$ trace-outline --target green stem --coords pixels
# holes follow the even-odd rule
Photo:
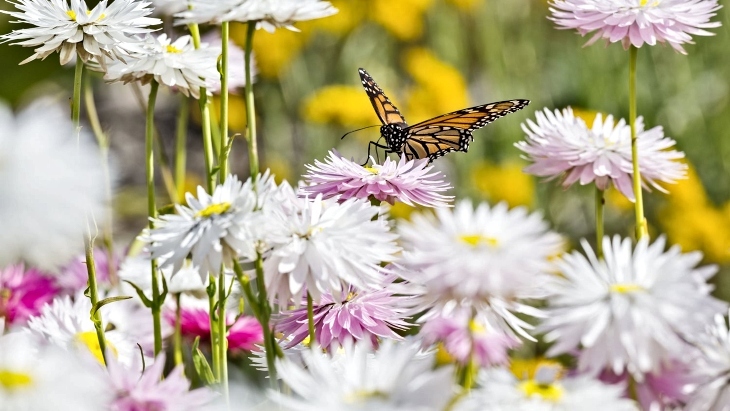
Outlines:
[[[260,312],[257,301],[254,295],[253,291],[251,287],[250,280],[243,272],[243,270],[239,262],[234,258],[233,265],[235,275],[241,286],[245,296],[248,301],[250,307],[255,317],[260,321]]]
[[[183,357],[182,344],[181,321],[181,293],[176,293],[174,298],[176,303],[175,318],[173,341],[174,359],[175,365],[181,365],[184,361]],[[184,375],[184,368],[183,373]]]
[[[604,191],[596,186],[595,199],[595,207],[596,229],[596,247],[597,255],[599,259],[603,257],[603,245],[602,243],[604,235],[604,210],[605,206]]]
[[[308,291],[307,294],[307,313],[309,334],[310,344],[310,348],[314,348],[316,344],[316,339],[314,322],[313,307],[313,303],[311,295]]]
[[[220,380],[220,362],[219,364],[220,357],[219,352],[220,346],[218,336],[218,328],[217,324],[220,319],[216,319],[217,310],[216,309],[216,295],[215,288],[217,284],[215,276],[209,274],[209,280],[211,289],[208,293],[209,300],[209,321],[211,341],[211,353],[213,373],[216,380],[218,383]]]
[[[145,134],[146,142],[146,163],[148,206],[149,228],[153,230],[154,226],[152,219],[157,217],[157,213],[155,196],[154,161],[154,112],[159,84],[153,80],[151,84],[146,113],[146,130]],[[160,294],[157,261],[153,258],[150,263],[151,275],[152,297],[152,304],[151,309],[153,318],[154,338],[154,353],[156,357],[162,350],[161,313],[162,300],[160,302]]]
[[[77,133],[79,132],[80,128],[80,113],[81,97],[82,79],[84,67],[84,64],[80,57],[77,56],[74,79],[73,88],[72,113],[72,120]]]
[[[201,123],[203,139],[206,174],[206,183],[209,194],[211,193],[215,185],[213,173],[214,162],[213,145],[211,133],[210,129],[211,125],[210,107],[206,88],[201,87],[199,91],[199,105],[201,113]],[[197,23],[188,25],[195,49],[200,48],[200,35]]]
[[[229,27],[229,22],[223,22],[221,25],[221,48],[222,48],[220,72],[221,78],[220,103],[220,135],[219,182],[222,183],[225,181],[229,169],[228,164],[228,150],[226,150],[228,143],[228,61]]]
[[[246,78],[245,91],[247,122],[247,130],[249,162],[251,178],[255,181],[259,172],[259,163],[257,143],[256,125],[252,75],[251,66],[251,60],[253,45],[253,38],[256,28],[256,21],[248,22],[245,52],[245,72]]]
[[[175,168],[175,179],[177,197],[176,202],[183,203],[185,198],[186,187],[185,183],[186,179],[186,158],[187,130],[189,115],[188,98],[182,95],[178,114],[177,127],[176,131]]]
[[[222,388],[222,393],[227,405],[229,400],[228,383],[227,356],[227,349],[228,345],[227,338],[226,303],[227,296],[226,294],[227,290],[223,266],[221,266],[218,282],[218,315],[219,359],[220,381]]]
[[[277,354],[277,350],[278,346],[271,332],[270,324],[271,308],[269,304],[265,285],[263,267],[263,261],[261,253],[257,253],[257,258],[255,262],[257,289],[258,287],[259,306],[261,318],[260,322],[263,330],[267,364],[269,372],[269,376],[273,389],[278,390],[278,383],[275,365],[275,358]]]
[[[636,131],[637,103],[636,102],[636,83],[637,47],[631,46],[630,51],[629,74],[629,120],[631,132],[632,163],[633,167],[633,185],[635,200],[636,236],[638,240],[648,235],[647,223],[644,215],[642,189],[638,154],[638,141]]]
[[[93,239],[91,235],[90,229],[87,224],[87,236],[84,240],[85,250],[85,255],[88,278],[88,296],[90,299],[93,314],[92,314],[91,318],[94,325],[100,349],[104,363],[105,365],[107,363],[106,356],[106,343],[101,313],[99,309],[94,310],[98,306],[99,299],[97,287],[95,264],[93,254]]]

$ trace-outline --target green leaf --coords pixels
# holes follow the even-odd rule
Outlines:
[[[146,297],[143,290],[135,284],[127,280],[122,280],[134,288],[142,302],[145,307],[150,308],[152,307],[152,301]]]
[[[114,297],[110,297],[97,302],[92,308],[91,311],[91,316],[93,317],[99,309],[106,305],[114,302],[119,301],[127,300],[133,298],[130,296],[118,296]]]
[[[200,337],[196,337],[193,344],[192,350],[192,354],[194,366],[196,371],[201,379],[206,385],[210,385],[215,384],[216,380],[213,373],[211,368],[207,360],[200,349],[198,348],[199,344]]]

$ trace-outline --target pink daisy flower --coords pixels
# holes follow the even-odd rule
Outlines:
[[[52,277],[44,275],[41,271],[32,268],[26,270],[23,264],[9,266],[0,270],[0,319],[5,316],[5,320],[8,325],[18,324],[24,325],[30,317],[39,315],[43,306],[50,303],[56,295],[58,290]]]
[[[440,194],[451,188],[439,171],[432,171],[433,167],[427,165],[428,159],[407,161],[404,156],[397,162],[386,157],[384,164],[374,164],[370,167],[364,167],[339,155],[336,151],[331,151],[325,163],[315,160],[315,165],[306,165],[309,171],[303,176],[309,185],[301,189],[304,193],[314,196],[321,193],[324,199],[340,196],[341,201],[352,198],[366,199],[370,197],[393,204],[397,201],[413,206],[417,204],[428,207],[443,207],[448,206],[453,197]]]
[[[190,382],[184,377],[182,366],[178,366],[162,379],[165,362],[164,354],[159,356],[151,366],[146,367],[144,373],[140,375],[137,366],[130,369],[125,367],[117,361],[114,355],[107,355],[107,366],[111,388],[115,394],[115,398],[110,405],[110,411],[140,411],[144,410],[167,411],[192,411],[197,410],[214,400],[214,395],[208,388],[201,388],[190,391]]]
[[[645,44],[653,46],[658,42],[668,43],[680,53],[687,54],[681,44],[693,44],[692,35],[710,36],[714,34],[704,29],[720,27],[720,22],[709,22],[720,6],[716,0],[554,0],[550,3],[552,15],[551,19],[564,29],[577,29],[581,35],[596,32],[587,44],[591,44],[602,38],[611,43],[621,41],[625,49],[631,46],[640,47]]]
[[[227,324],[229,328],[228,341],[228,347],[231,352],[250,351],[255,349],[257,345],[262,343],[263,339],[263,331],[258,321],[254,318],[250,316],[241,316],[236,319],[235,315],[229,315],[227,319]],[[187,336],[192,338],[199,337],[202,342],[210,342],[210,322],[208,310],[203,308],[193,308],[183,307],[181,311],[181,332],[183,336]],[[170,325],[174,327],[175,321],[175,315],[174,310],[166,311],[166,318]]]
[[[490,326],[488,321],[478,318],[471,319],[467,312],[461,311],[448,316],[439,316],[429,319],[423,326],[419,334],[423,338],[423,342],[426,347],[442,342],[444,350],[460,364],[467,364],[472,357],[479,366],[485,367],[505,364],[509,362],[508,350],[520,346],[520,341]]]
[[[351,291],[344,300],[335,298],[329,293],[322,295],[320,302],[312,307],[316,340],[321,347],[328,350],[360,341],[377,348],[379,338],[403,340],[394,330],[405,330],[409,325],[404,321],[406,308],[403,303],[407,298],[394,296],[392,284],[376,291],[362,292]],[[309,336],[306,302],[302,307],[281,313],[275,327],[276,331],[282,333],[285,340],[290,338],[287,348],[295,346]]]
[[[605,190],[612,184],[629,199],[633,201],[631,135],[630,126],[622,119],[615,123],[613,116],[609,115],[604,119],[599,113],[590,129],[583,120],[574,116],[571,107],[553,112],[547,109],[536,113],[537,124],[530,120],[521,126],[526,135],[525,141],[516,142],[516,147],[526,153],[527,159],[534,163],[525,168],[525,172],[550,179],[561,177],[566,188],[577,182],[583,185],[594,183],[600,190]],[[645,131],[642,117],[637,117],[636,130],[638,139],[639,167],[645,188],[653,187],[665,193],[659,182],[674,184],[677,180],[686,178],[687,165],[678,160],[684,158],[684,153],[671,149],[677,143],[670,138],[664,136],[663,129],[659,126]]]
[[[696,386],[700,379],[693,374],[689,366],[677,361],[670,361],[657,372],[644,374],[641,381],[634,380],[629,382],[630,374],[626,372],[618,376],[609,370],[602,372],[599,377],[601,381],[611,384],[621,383],[624,387],[634,383],[637,399],[643,410],[663,410],[678,409],[688,398],[689,387]]]

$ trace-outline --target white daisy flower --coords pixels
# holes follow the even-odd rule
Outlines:
[[[104,216],[108,205],[105,189],[105,180],[98,150],[91,138],[82,128],[79,138],[66,110],[48,100],[39,100],[15,116],[8,107],[0,103],[0,192],[2,196],[0,203],[0,219],[2,226],[0,233],[0,268],[16,262],[25,261],[30,265],[47,270],[55,270],[83,252],[83,241],[87,228],[87,216]]]
[[[622,397],[626,388],[620,385],[610,385],[583,375],[579,375],[559,378],[559,367],[538,367],[534,376],[518,379],[508,369],[494,368],[482,371],[478,379],[481,386],[471,391],[469,396],[457,403],[454,411],[479,411],[483,410],[498,411],[583,411],[590,403],[590,409],[598,411],[638,411],[639,409],[633,401]]]
[[[202,282],[209,273],[218,273],[223,263],[230,264],[234,258],[243,257],[256,260],[256,237],[254,228],[257,224],[257,196],[250,178],[245,184],[240,182],[236,176],[229,176],[223,184],[216,187],[211,196],[199,185],[197,199],[190,193],[186,194],[187,206],[176,205],[177,214],[168,214],[154,220],[154,228],[144,237],[153,258],[159,258],[161,268],[172,265],[174,274],[181,270],[188,255],[192,253],[192,265],[199,268]],[[268,174],[259,178],[259,185],[266,185],[270,178]]]
[[[587,257],[576,251],[559,261],[558,267],[562,275],[554,277],[549,287],[549,316],[540,327],[546,334],[546,340],[554,343],[547,355],[556,355],[580,349],[578,367],[580,371],[597,374],[606,368],[619,375],[628,370],[637,381],[642,381],[644,373],[658,372],[662,363],[682,355],[692,348],[685,336],[696,335],[717,313],[727,309],[727,304],[710,296],[712,288],[706,281],[718,271],[716,266],[695,267],[703,259],[700,252],[682,254],[677,245],[664,252],[665,240],[662,236],[650,245],[645,237],[634,248],[630,239],[604,237],[603,241],[604,259],[599,260],[586,241],[582,241]]]
[[[190,0],[190,10],[178,14],[178,24],[199,23],[219,23],[229,21],[237,21],[242,22],[257,21],[257,28],[262,28],[269,32],[274,32],[276,28],[283,27],[295,31],[299,31],[292,25],[296,22],[317,19],[330,16],[337,13],[337,9],[332,6],[330,2],[319,0],[225,0],[214,2],[203,0]]]
[[[216,62],[220,52],[220,47],[209,47],[203,43],[199,49],[195,49],[190,36],[182,36],[173,42],[164,33],[156,37],[149,35],[146,39],[142,52],[136,53],[122,61],[108,61],[104,79],[108,82],[114,82],[121,81],[125,83],[136,81],[146,84],[153,80],[178,90],[187,96],[191,95],[195,98],[199,98],[199,91],[201,87],[219,87],[220,76],[216,68]]]
[[[701,383],[690,386],[691,394],[684,409],[688,411],[726,411],[730,402],[730,333],[724,316],[717,314],[713,324],[707,328],[707,332],[696,339],[694,345],[699,349],[701,354],[693,365],[694,373]]]
[[[289,196],[289,202],[267,219],[270,231],[267,243],[272,249],[264,264],[266,285],[272,302],[278,299],[281,306],[288,306],[292,298],[295,305],[301,303],[305,289],[318,302],[321,293],[329,293],[339,296],[348,291],[350,285],[362,290],[373,290],[379,288],[385,278],[380,263],[394,261],[394,254],[400,250],[395,241],[397,236],[390,232],[387,220],[373,219],[379,212],[379,208],[373,206],[367,201],[352,199],[339,203],[336,198],[324,200],[320,194],[314,200],[294,197],[293,190]]]
[[[287,360],[277,360],[277,369],[282,380],[292,391],[292,395],[271,394],[272,399],[289,410],[300,411],[328,410],[335,411],[368,410],[392,410],[423,411],[444,409],[457,391],[453,381],[453,367],[443,367],[433,371],[434,352],[420,353],[418,344],[385,341],[376,352],[363,345],[348,347],[331,356],[316,349],[302,352],[304,366]]]
[[[511,312],[519,312],[542,317],[541,311],[517,301],[526,298],[539,298],[544,296],[543,285],[548,279],[547,273],[551,267],[550,258],[560,253],[563,243],[559,235],[550,231],[547,224],[538,213],[529,214],[526,208],[509,209],[505,202],[492,207],[483,202],[475,210],[469,201],[461,201],[453,209],[441,208],[435,210],[435,214],[417,214],[408,222],[401,222],[398,228],[405,250],[399,263],[404,269],[399,274],[411,284],[422,287],[416,300],[415,309],[419,311],[435,308],[434,316],[443,311],[446,316],[459,305],[478,309],[493,322],[494,326],[514,336],[512,329],[524,337],[532,339],[524,330],[533,328]]]
[[[105,376],[101,368],[96,364],[58,347],[38,345],[36,339],[25,333],[13,333],[0,336],[0,411],[55,411],[61,409],[79,411],[95,411],[106,409],[112,394],[104,383]]]
[[[99,362],[103,361],[102,352],[99,345],[94,325],[90,318],[91,302],[79,292],[73,302],[69,296],[59,297],[54,300],[52,304],[44,306],[39,315],[30,319],[27,326],[30,333],[43,339],[54,345],[71,350],[82,348],[88,349]],[[115,355],[121,363],[130,366],[134,364],[134,356],[139,356],[139,351],[134,341],[129,336],[115,329],[105,331],[105,337],[107,341],[107,349]],[[109,313],[115,309],[115,303],[106,306],[101,309],[105,330],[109,325]]]
[[[14,4],[21,12],[1,11],[20,20],[15,22],[31,25],[32,27],[16,30],[0,37],[4,42],[29,47],[37,47],[32,56],[19,64],[23,64],[36,59],[43,59],[58,50],[62,65],[71,61],[76,52],[85,63],[94,58],[102,62],[104,57],[119,59],[124,59],[139,41],[137,35],[154,31],[147,26],[161,24],[159,19],[146,17],[152,12],[149,2],[134,0],[115,0],[109,5],[107,0],[100,1],[93,9],[89,8],[84,0],[70,0],[70,7],[67,0],[19,0]]]

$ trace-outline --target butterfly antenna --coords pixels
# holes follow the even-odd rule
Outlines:
[[[355,132],[363,130],[369,128],[375,127],[379,127],[381,125],[371,125],[373,126],[369,126],[365,127],[350,131],[344,134],[341,138],[342,139],[343,139],[348,135]]]

